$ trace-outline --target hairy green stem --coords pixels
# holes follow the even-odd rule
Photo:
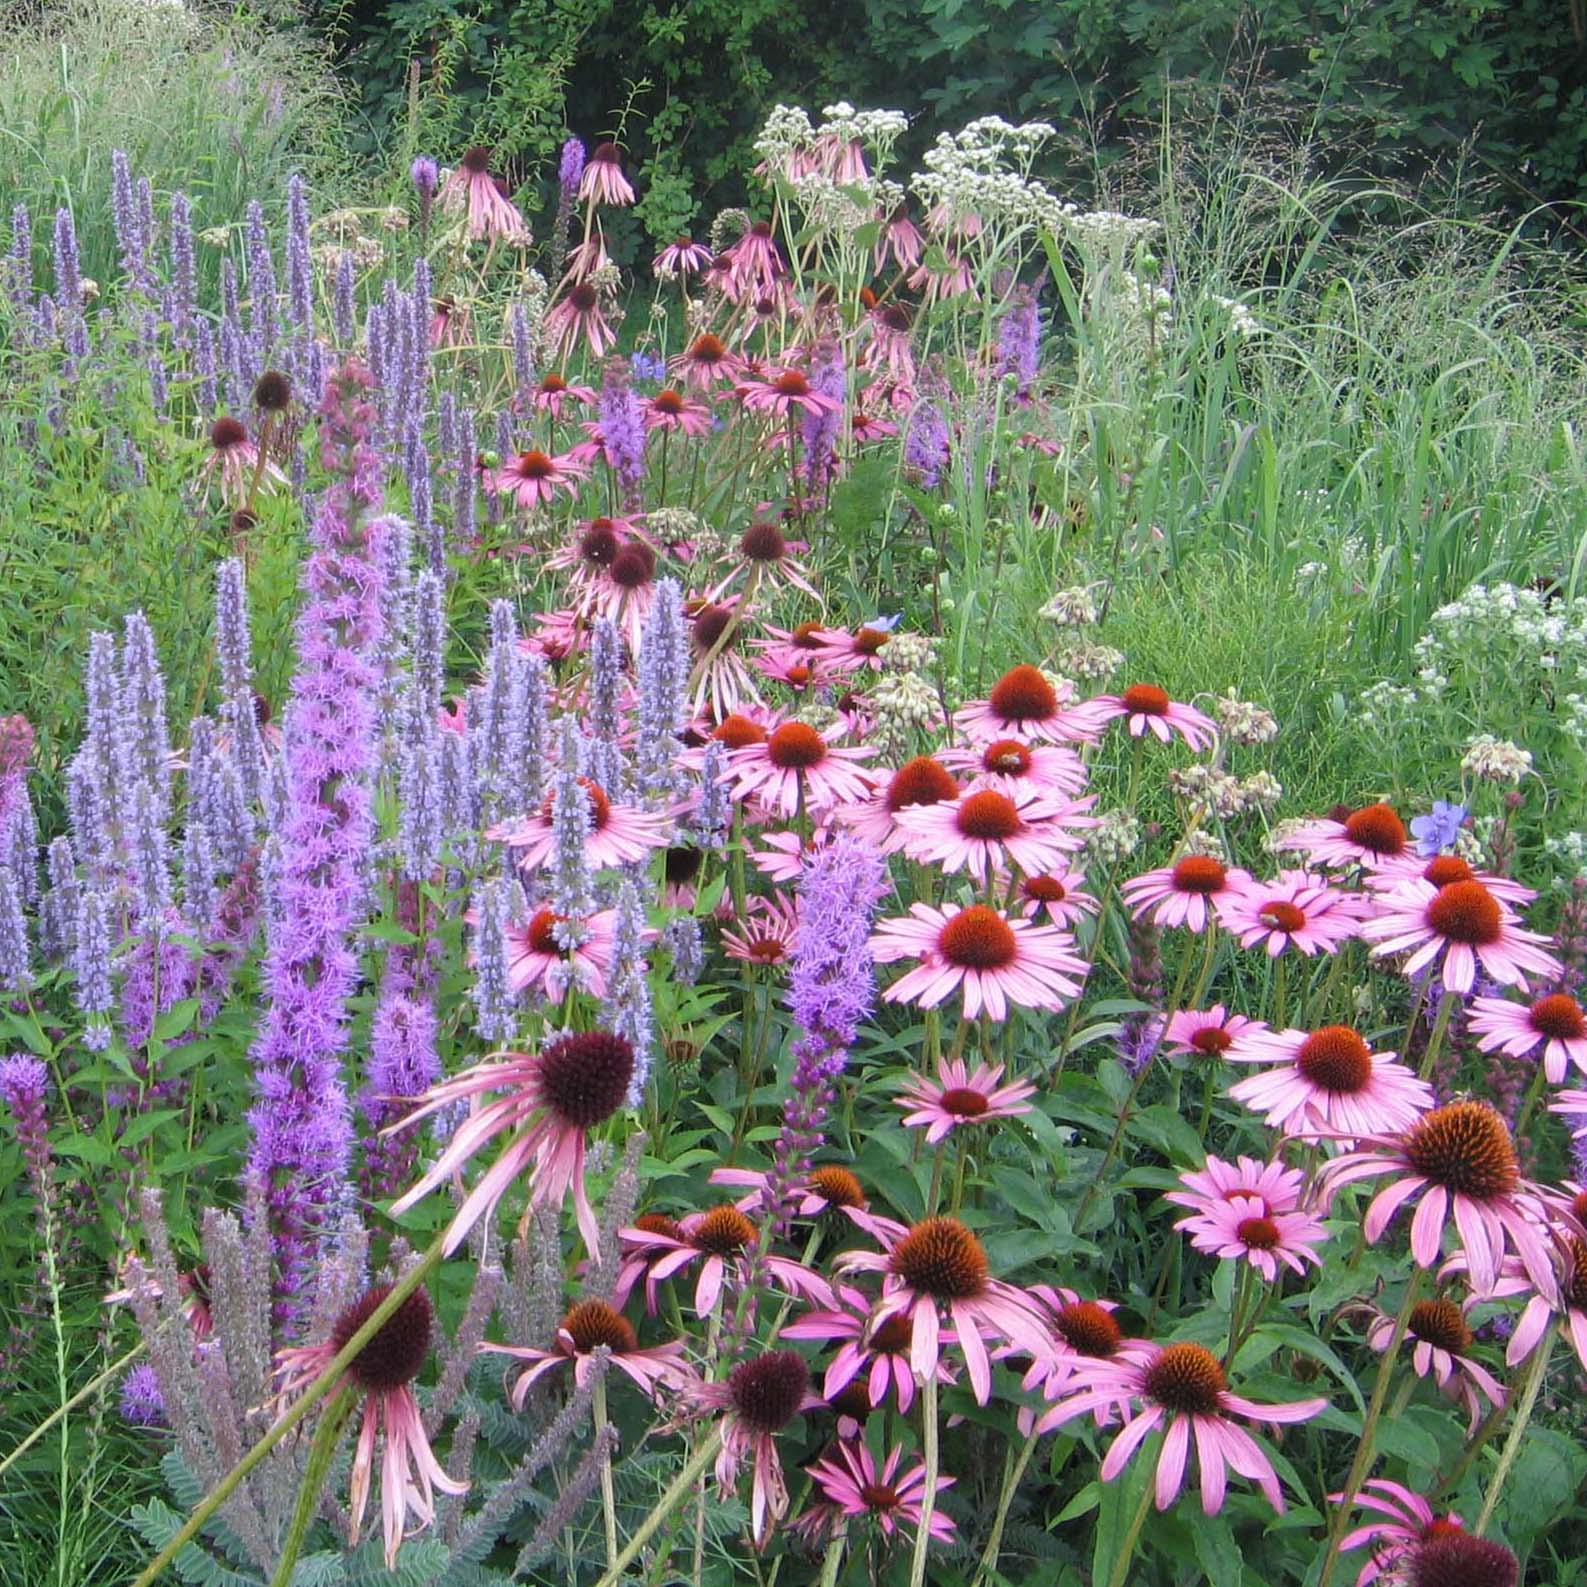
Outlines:
[[[999,1557],[1002,1536],[1015,1493],[1034,1452],[1039,1436],[1034,1429],[1024,1442],[1017,1457],[1008,1466],[988,1540],[982,1553],[975,1578],[976,1587],[989,1580]]]
[[[321,1490],[342,1431],[353,1405],[354,1391],[351,1385],[343,1385],[321,1417],[309,1453],[294,1510],[271,1583],[271,1587],[288,1587],[318,1504]]]
[[[937,1385],[935,1371],[926,1375],[922,1388],[922,1412],[924,1469],[924,1485],[911,1565],[909,1587],[924,1587],[931,1528],[937,1497],[939,1470],[937,1410]]]
[[[711,1428],[689,1461],[665,1492],[622,1551],[599,1580],[596,1587],[618,1587],[624,1573],[639,1555],[645,1544],[692,1488],[696,1480],[715,1457],[722,1442],[722,1430],[719,1425]]]
[[[1544,1380],[1557,1335],[1557,1326],[1551,1323],[1542,1339],[1534,1350],[1522,1388],[1521,1396],[1508,1437],[1474,1529],[1476,1536],[1483,1536],[1520,1450],[1521,1440],[1527,1428]]]
[[[1108,1579],[1108,1587],[1123,1587],[1128,1578],[1129,1570],[1152,1501],[1155,1485],[1149,1472],[1145,1480],[1141,1497]]]

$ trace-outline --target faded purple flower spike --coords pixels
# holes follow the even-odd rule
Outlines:
[[[1014,375],[1018,397],[1026,397],[1039,371],[1041,328],[1037,289],[1025,283],[1015,289],[1011,304],[999,324],[999,373]]]
[[[21,993],[31,982],[29,946],[21,892],[16,876],[9,865],[0,863],[0,994]]]
[[[475,976],[473,999],[475,1010],[474,1028],[481,1040],[494,1047],[505,1043],[513,1032],[512,1000],[507,971],[506,929],[508,922],[508,889],[505,883],[497,879],[483,883],[476,891],[474,899],[475,924],[473,933]]]
[[[370,1199],[394,1197],[411,1181],[423,1132],[406,1130],[383,1136],[380,1132],[409,1111],[404,1099],[418,1097],[441,1077],[442,1070],[436,1047],[437,1021],[430,995],[412,986],[406,973],[387,971],[372,1019],[367,1082],[358,1102],[367,1127],[363,1145],[362,1190]]]
[[[80,891],[76,867],[76,858],[70,838],[63,834],[52,839],[47,850],[46,865],[49,887],[40,906],[40,947],[54,963],[64,962],[75,950]]]
[[[638,507],[645,473],[646,428],[639,400],[632,388],[630,367],[625,359],[613,358],[606,363],[598,410],[598,417],[606,455],[612,466],[626,501],[632,507]]]
[[[195,242],[190,202],[186,194],[178,191],[171,198],[169,221],[170,286],[168,309],[177,345],[186,346],[192,336],[197,299]]]
[[[128,158],[124,150],[112,150],[112,215],[113,227],[121,253],[121,266],[128,283],[140,289],[147,285],[146,248],[148,239],[144,234]]]
[[[682,606],[682,591],[676,580],[665,577],[657,582],[653,602],[642,634],[638,660],[635,777],[642,803],[649,809],[669,802],[676,795],[677,757],[681,748],[678,735],[685,723],[690,650]]]
[[[435,159],[426,155],[420,155],[414,159],[410,167],[410,177],[419,198],[419,222],[421,234],[427,233],[440,180],[439,168]]]
[[[7,257],[7,273],[6,290],[20,321],[25,322],[31,305],[33,285],[32,262],[32,226],[30,213],[25,203],[14,204],[11,214],[11,242]]]
[[[123,630],[119,700],[136,777],[147,783],[155,799],[156,810],[162,822],[170,804],[170,749],[166,716],[166,690],[151,627],[141,610],[127,615]]]
[[[927,399],[917,403],[910,417],[905,440],[904,457],[906,464],[915,471],[922,486],[933,490],[940,481],[949,457],[949,430],[940,407],[935,401]]]
[[[121,1417],[129,1426],[140,1428],[164,1428],[169,1425],[165,1403],[157,1372],[150,1363],[142,1362],[130,1368],[122,1381],[118,1401]]]
[[[612,967],[601,1013],[601,1026],[627,1039],[633,1047],[634,1067],[627,1097],[628,1106],[637,1106],[643,1097],[650,1070],[655,1031],[644,942],[646,919],[644,906],[633,880],[625,878],[618,889],[612,953]]]
[[[843,408],[847,395],[847,372],[840,344],[835,339],[818,349],[811,380],[812,391],[831,400],[836,407],[813,409],[805,414],[801,424],[804,475],[813,488],[824,489],[830,482],[836,469],[836,446],[842,423]]]
[[[593,909],[593,890],[588,857],[588,844],[591,831],[591,802],[580,780],[583,755],[577,724],[572,717],[564,717],[560,725],[559,763],[552,791],[551,818],[552,836],[550,902],[559,919],[552,932],[559,945],[567,952],[584,941],[584,921]]]
[[[49,1140],[47,1104],[48,1072],[42,1060],[26,1054],[0,1058],[0,1097],[11,1111],[31,1186],[37,1204],[42,1238],[50,1240],[53,1221],[52,1153]]]
[[[307,185],[301,175],[293,173],[288,180],[287,213],[287,265],[288,277],[287,318],[292,327],[301,330],[311,329],[313,321],[313,282],[310,246],[310,218]]]

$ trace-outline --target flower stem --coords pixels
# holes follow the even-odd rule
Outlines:
[[[1143,1484],[1141,1497],[1108,1579],[1108,1587],[1123,1587],[1128,1578],[1130,1565],[1153,1498],[1154,1484],[1149,1472]]]
[[[1482,1536],[1491,1519],[1501,1493],[1519,1452],[1521,1440],[1526,1430],[1542,1386],[1557,1334],[1557,1327],[1552,1323],[1535,1349],[1530,1362],[1513,1422],[1492,1481],[1474,1529],[1476,1536]]]
[[[1119,1148],[1131,1111],[1151,1064],[1149,1057],[1140,1066],[1122,1106],[1117,1123],[1096,1173],[1088,1186],[1073,1220],[1072,1226],[1076,1233],[1080,1232],[1083,1220]]]
[[[1033,1430],[1007,1470],[988,1540],[981,1556],[975,1579],[976,1586],[990,1579],[998,1560],[1003,1532],[1014,1495],[1034,1452],[1039,1435]]]
[[[909,1587],[925,1587],[927,1556],[937,1496],[939,1469],[936,1372],[926,1374],[922,1387],[922,1411],[924,1466],[924,1486],[911,1566]]]
[[[177,1555],[276,1446],[306,1418],[310,1410],[332,1391],[351,1362],[441,1261],[445,1237],[442,1232],[410,1272],[401,1279],[297,1401],[221,1479],[171,1539],[137,1577],[130,1587],[151,1587]]]
[[[1525,1131],[1541,1093],[1546,1075],[1544,1067],[1540,1061],[1512,1129],[1512,1136],[1518,1147],[1523,1140]]]
[[[271,1587],[287,1587],[314,1516],[336,1446],[353,1404],[354,1391],[351,1385],[344,1385],[322,1415],[309,1451],[294,1510],[271,1583]]]
[[[617,1557],[617,1537],[614,1486],[610,1447],[609,1443],[602,1453],[600,1476],[607,1565],[611,1567]],[[608,1424],[605,1381],[603,1374],[595,1382],[592,1399],[593,1436],[600,1437]]]
[[[706,1435],[687,1464],[668,1488],[621,1552],[598,1581],[597,1587],[618,1587],[624,1573],[638,1556],[650,1538],[692,1488],[696,1480],[716,1455],[722,1441],[722,1428],[715,1425]]]
[[[1364,1422],[1359,1445],[1330,1525],[1327,1550],[1317,1587],[1328,1587],[1338,1561],[1340,1545],[1351,1508],[1373,1462],[1376,1429],[1385,1403],[1400,1345],[1406,1333],[1412,1310],[1423,1287],[1426,1272],[1418,1266],[1414,1271],[1407,1287],[1389,1344],[1382,1358]]]
[[[1459,994],[1446,991],[1440,999],[1429,1041],[1419,1069],[1419,1077],[1425,1081],[1430,1077],[1440,1051],[1455,1007],[1460,1001]],[[1414,1028],[1415,1014],[1407,1033],[1407,1045]]]

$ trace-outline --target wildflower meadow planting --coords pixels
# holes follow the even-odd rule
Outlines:
[[[109,145],[57,190],[17,181],[2,259],[0,666],[0,1582],[248,1587],[531,1583],[951,1587],[1564,1587],[1587,1579],[1587,1144],[1587,554],[1580,299],[1518,233],[1418,217],[1356,225],[1348,183],[1227,168],[1175,209],[1076,203],[1041,175],[1053,127],[992,117],[925,131],[890,110],[773,108],[756,140],[749,203],[633,257],[635,182],[620,141],[570,136],[539,184],[510,181],[490,147],[420,149],[373,202],[284,122],[324,110],[311,74],[272,110],[255,55],[193,18],[174,46],[235,84],[210,106],[269,154],[242,189],[172,137],[148,157]]]

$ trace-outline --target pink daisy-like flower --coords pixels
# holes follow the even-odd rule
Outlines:
[[[1237,1061],[1274,1065],[1230,1087],[1230,1097],[1264,1115],[1264,1121],[1289,1135],[1330,1134],[1351,1138],[1385,1135],[1410,1128],[1435,1102],[1430,1086],[1388,1052],[1374,1052],[1359,1032],[1346,1025],[1331,1025],[1310,1033],[1294,1030],[1267,1033],[1252,1041],[1245,1052],[1226,1054]]]
[[[455,1496],[466,1492],[470,1484],[450,1479],[431,1450],[412,1386],[429,1354],[434,1325],[434,1312],[425,1290],[415,1289],[360,1350],[346,1369],[345,1380],[361,1394],[360,1422],[349,1481],[349,1545],[358,1541],[376,1467],[376,1444],[384,1436],[384,1450],[379,1462],[385,1561],[393,1569],[411,1512],[420,1530],[434,1521],[434,1490]],[[328,1337],[318,1344],[281,1349],[277,1355],[281,1399],[292,1398],[319,1377],[391,1293],[391,1285],[373,1287],[337,1317]]]
[[[796,897],[779,894],[768,897],[759,895],[751,899],[736,930],[722,929],[721,942],[727,957],[740,962],[767,968],[775,968],[787,964],[792,955],[799,924],[799,913]]]
[[[986,700],[967,702],[954,714],[953,727],[977,744],[1010,739],[1025,743],[1084,742],[1094,735],[1063,709],[1073,694],[1073,686],[1065,681],[1050,679],[1037,668],[1024,663],[1009,670],[997,681]]]
[[[1208,855],[1188,855],[1171,864],[1126,881],[1120,891],[1135,918],[1145,917],[1161,928],[1184,926],[1196,933],[1206,929],[1213,916],[1208,904],[1216,906],[1223,898],[1250,885],[1251,877],[1243,869],[1225,866],[1222,862]]]
[[[886,781],[877,783],[863,802],[841,807],[835,812],[836,819],[884,853],[896,852],[903,845],[906,834],[897,821],[898,812],[908,808],[954,801],[960,792],[958,781],[932,756],[919,756],[906,763]]]
[[[814,1218],[839,1211],[862,1228],[869,1225],[868,1200],[859,1179],[852,1171],[837,1164],[822,1164],[795,1178],[786,1186],[787,1204],[799,1217]],[[723,1167],[711,1170],[709,1183],[731,1186],[756,1192],[754,1198],[743,1198],[738,1204],[742,1210],[763,1215],[771,1211],[782,1215],[784,1207],[773,1208],[768,1198],[772,1177],[767,1171]]]
[[[490,172],[491,149],[475,147],[468,150],[441,187],[438,197],[442,209],[465,214],[466,237],[475,240],[502,240],[512,242],[528,242],[529,233],[521,212],[506,196],[496,178]]]
[[[683,352],[671,361],[671,372],[682,376],[685,384],[697,390],[710,391],[723,382],[731,384],[737,381],[744,368],[743,361],[731,352],[720,338],[709,332],[695,338]]]
[[[838,1271],[870,1271],[884,1273],[883,1293],[870,1314],[873,1331],[895,1316],[911,1322],[910,1364],[920,1380],[937,1370],[943,1341],[940,1312],[951,1324],[953,1342],[963,1356],[978,1404],[986,1405],[992,1388],[987,1341],[1006,1342],[1039,1355],[1051,1349],[1049,1333],[1037,1307],[1022,1290],[992,1277],[981,1241],[961,1222],[951,1217],[929,1217],[909,1228],[876,1220],[873,1231],[886,1248],[880,1252],[850,1251],[835,1258]]]
[[[1065,871],[1027,875],[1019,880],[1018,895],[1022,912],[1027,919],[1044,920],[1072,931],[1080,920],[1097,914],[1100,906],[1096,898],[1077,885],[1078,878]]]
[[[843,1516],[874,1520],[889,1539],[904,1523],[919,1529],[927,1474],[923,1462],[900,1472],[904,1448],[895,1445],[880,1468],[865,1443],[855,1440],[838,1443],[836,1453],[811,1462],[806,1469],[828,1501],[835,1505]],[[951,1518],[934,1507],[929,1526],[931,1536],[950,1542],[956,1526]],[[954,1477],[937,1475],[937,1492],[953,1484]]]
[[[926,247],[926,238],[909,214],[905,204],[900,204],[889,212],[877,211],[881,224],[874,250],[875,269],[879,275],[889,252],[899,271],[910,271],[918,266]]]
[[[907,1110],[902,1122],[907,1127],[925,1127],[927,1144],[935,1145],[961,1126],[1024,1114],[1032,1111],[1026,1100],[1035,1093],[1036,1087],[1023,1081],[999,1085],[1005,1066],[980,1063],[973,1072],[963,1060],[945,1059],[939,1063],[937,1081],[917,1075],[893,1101]]]
[[[941,756],[943,763],[970,780],[973,787],[988,787],[1012,796],[1029,789],[1066,798],[1076,796],[1084,789],[1089,778],[1084,764],[1071,748],[1009,738],[991,740],[973,747],[943,750]]]
[[[858,764],[876,753],[871,747],[836,747],[808,724],[791,720],[774,729],[763,741],[734,750],[729,754],[726,775],[735,798],[755,800],[781,818],[791,819],[802,810],[822,815],[840,804],[855,802],[866,793],[867,781]]]
[[[428,1089],[412,1112],[382,1133],[403,1129],[436,1112],[467,1101],[473,1109],[453,1133],[434,1165],[391,1208],[399,1215],[456,1174],[495,1137],[508,1137],[505,1149],[464,1200],[445,1234],[444,1254],[455,1251],[478,1220],[492,1216],[509,1187],[527,1170],[530,1192],[520,1224],[520,1234],[536,1206],[561,1207],[571,1190],[577,1224],[591,1254],[599,1250],[599,1228],[583,1185],[587,1132],[625,1106],[634,1071],[634,1050],[626,1038],[597,1029],[559,1038],[534,1054],[513,1053],[466,1069]],[[481,1099],[498,1090],[508,1094],[487,1104]]]
[[[559,490],[573,495],[588,470],[569,454],[554,456],[532,448],[515,456],[489,476],[489,487],[499,495],[510,497],[518,508],[527,509],[552,502]]]
[[[1587,1243],[1577,1234],[1555,1224],[1553,1234],[1559,1268],[1559,1292],[1556,1303],[1540,1294],[1531,1293],[1532,1287],[1520,1273],[1502,1274],[1492,1293],[1481,1298],[1527,1293],[1530,1297],[1515,1325],[1506,1351],[1506,1363],[1513,1368],[1529,1357],[1539,1345],[1552,1321],[1558,1316],[1579,1360],[1587,1370]],[[1577,1191],[1573,1214],[1578,1224],[1587,1212],[1587,1196]]]
[[[1188,1342],[1163,1346],[1143,1342],[1137,1350],[1078,1366],[1071,1380],[1072,1390],[1043,1419],[1056,1427],[1088,1411],[1134,1401],[1139,1405],[1112,1443],[1099,1471],[1103,1482],[1116,1479],[1145,1439],[1166,1422],[1166,1432],[1155,1466],[1155,1504],[1160,1511],[1171,1507],[1182,1488],[1192,1436],[1195,1443],[1204,1513],[1215,1514],[1222,1508],[1229,1469],[1254,1481],[1276,1511],[1286,1509],[1282,1490],[1270,1460],[1249,1433],[1229,1418],[1236,1416],[1267,1425],[1297,1424],[1318,1415],[1329,1402],[1320,1398],[1266,1406],[1230,1393],[1223,1367],[1207,1348]]]
[[[1346,806],[1320,820],[1303,823],[1282,840],[1280,847],[1304,853],[1310,862],[1336,869],[1362,867],[1371,871],[1415,853],[1405,823],[1390,805],[1379,802],[1351,811]]]
[[[874,957],[880,964],[918,958],[919,965],[890,986],[884,996],[888,1002],[911,1001],[924,1008],[935,1007],[957,990],[962,995],[964,1016],[973,1019],[984,1013],[999,1023],[1007,1018],[1009,1005],[1057,1011],[1079,994],[1088,966],[1074,951],[1071,937],[1056,927],[1035,925],[1022,918],[1011,919],[984,905],[938,907],[915,902],[907,916],[880,921],[870,943]]]
[[[558,943],[556,929],[565,919],[546,906],[521,925],[509,924],[506,932],[508,986],[515,995],[533,989],[554,1000],[562,996],[573,981],[596,997],[605,997],[613,952],[616,911],[601,911],[578,923],[580,939],[570,952]]]
[[[1270,1210],[1263,1198],[1236,1196],[1198,1199],[1190,1215],[1177,1221],[1175,1227],[1189,1234],[1194,1248],[1218,1259],[1246,1259],[1269,1284],[1277,1279],[1279,1262],[1303,1276],[1306,1264],[1321,1265],[1315,1247],[1328,1238],[1318,1218],[1303,1210],[1280,1212]]]
[[[673,832],[673,821],[664,813],[648,812],[629,806],[614,804],[599,786],[587,778],[578,779],[589,808],[590,829],[586,845],[587,862],[595,869],[643,863],[655,849],[666,846]],[[552,806],[555,795],[551,793],[533,815],[491,826],[484,835],[517,850],[519,865],[527,872],[539,871],[549,860],[554,848]]]
[[[1095,798],[1067,802],[1028,788],[1012,796],[987,787],[963,792],[957,800],[904,807],[895,814],[905,854],[951,874],[965,871],[982,883],[992,874],[1017,867],[1024,873],[1046,874],[1058,868],[1083,845],[1081,829],[1097,824],[1086,812]]]
[[[739,1362],[725,1382],[692,1384],[687,1395],[699,1409],[720,1419],[724,1441],[714,1469],[721,1493],[729,1496],[736,1485],[740,1466],[747,1459],[752,1461],[751,1534],[755,1548],[763,1548],[775,1524],[787,1513],[788,1494],[773,1436],[802,1411],[819,1407],[823,1402],[809,1392],[809,1371],[801,1357],[790,1350],[769,1351]]]
[[[850,416],[850,433],[855,444],[862,445],[896,437],[899,432],[897,423],[857,411]]]
[[[582,337],[593,357],[601,359],[616,342],[616,334],[606,319],[598,289],[588,281],[577,281],[545,314],[542,323],[544,331],[554,342],[558,357],[566,357]]]
[[[896,1314],[873,1326],[870,1299],[858,1288],[839,1284],[834,1307],[806,1311],[781,1329],[782,1338],[840,1343],[826,1369],[822,1393],[828,1401],[836,1400],[863,1373],[868,1400],[872,1408],[883,1405],[891,1388],[901,1414],[909,1413],[918,1387],[911,1361],[913,1325],[909,1315]],[[938,1383],[947,1384],[954,1380],[946,1362],[940,1359],[935,1370]]]
[[[1368,1587],[1380,1579],[1404,1583],[1401,1568],[1423,1543],[1453,1533],[1465,1534],[1460,1517],[1453,1512],[1439,1517],[1426,1500],[1401,1484],[1387,1479],[1373,1478],[1364,1482],[1354,1501],[1359,1508],[1384,1519],[1371,1520],[1345,1535],[1340,1544],[1341,1554],[1371,1545],[1371,1553],[1356,1579],[1355,1587]],[[1331,1494],[1329,1500],[1338,1505],[1343,1494]]]
[[[1371,1199],[1362,1225],[1366,1242],[1376,1243],[1402,1205],[1418,1200],[1410,1231],[1411,1254],[1420,1267],[1431,1267],[1438,1261],[1447,1224],[1452,1214],[1474,1288],[1480,1294],[1491,1292],[1507,1248],[1514,1251],[1537,1290],[1553,1302],[1558,1288],[1542,1223],[1543,1209],[1535,1189],[1522,1177],[1508,1125],[1485,1101],[1461,1100],[1431,1110],[1401,1133],[1376,1137],[1367,1147],[1329,1160],[1319,1168],[1318,1183],[1329,1201],[1347,1184],[1363,1179],[1395,1176]]]
[[[548,372],[541,379],[533,394],[533,403],[536,408],[549,413],[553,419],[561,419],[564,406],[574,401],[589,408],[595,405],[597,398],[594,388],[584,385],[570,384],[559,372]]]
[[[1229,1012],[1220,1004],[1206,1010],[1181,1010],[1170,1016],[1162,1036],[1167,1053],[1215,1059],[1250,1056],[1252,1039],[1266,1034],[1269,1028],[1264,1022]]]
[[[697,438],[711,433],[713,421],[710,411],[705,405],[686,397],[682,392],[668,388],[643,401],[642,405],[646,427],[667,432],[680,432],[689,437]]]
[[[1234,1164],[1209,1155],[1199,1170],[1188,1171],[1180,1175],[1181,1190],[1166,1192],[1163,1198],[1172,1204],[1198,1210],[1215,1201],[1259,1201],[1270,1215],[1294,1212],[1302,1206],[1305,1176],[1300,1169],[1287,1168],[1280,1162],[1264,1163],[1246,1156],[1240,1156]]]
[[[1412,880],[1423,880],[1438,888],[1459,881],[1478,881],[1504,903],[1515,905],[1530,903],[1536,896],[1535,891],[1509,878],[1485,871],[1479,872],[1463,859],[1453,854],[1439,854],[1425,859],[1412,849],[1398,856],[1385,859],[1373,869],[1363,872],[1361,879],[1368,891],[1379,893],[1393,890]]]
[[[652,263],[653,272],[661,279],[669,280],[697,273],[712,261],[711,249],[686,237],[680,237],[662,249],[654,257]]]
[[[1136,684],[1128,687],[1119,695],[1096,696],[1075,707],[1070,714],[1092,732],[1098,732],[1111,721],[1124,717],[1130,734],[1138,738],[1149,731],[1164,744],[1170,743],[1176,731],[1191,749],[1198,750],[1211,746],[1216,737],[1216,726],[1212,719],[1190,705],[1173,701],[1163,689],[1153,684]]]
[[[744,633],[736,604],[704,604],[693,611],[689,624],[690,644],[694,665],[690,703],[695,712],[730,713],[737,710],[757,707],[763,704],[756,680],[737,649]]]
[[[1049,1351],[1032,1359],[1021,1384],[1027,1390],[1040,1386],[1047,1402],[1055,1402],[1076,1370],[1093,1361],[1105,1361],[1137,1349],[1144,1341],[1125,1337],[1115,1316],[1119,1303],[1103,1299],[1086,1299],[1070,1288],[1038,1284],[1030,1287],[1028,1294],[1044,1308],[1052,1337]],[[1019,1420],[1023,1432],[1040,1436],[1052,1429],[1032,1412],[1022,1409]],[[1097,1426],[1104,1426],[1112,1417],[1112,1408],[1099,1406],[1094,1413]]]
[[[1569,1064],[1587,1074],[1587,1018],[1576,999],[1562,992],[1554,992],[1525,1005],[1498,998],[1475,998],[1468,1015],[1468,1027],[1478,1038],[1478,1048],[1484,1052],[1497,1049],[1516,1057],[1531,1056],[1542,1044],[1542,1060],[1547,1081],[1558,1086],[1565,1078]]]
[[[286,477],[277,465],[267,460],[261,469],[259,444],[250,437],[244,424],[236,418],[224,416],[215,421],[210,430],[210,451],[200,470],[200,477],[207,481],[218,473],[222,499],[226,506],[235,509],[245,505],[253,489],[255,474],[259,475],[262,484],[268,481],[271,487],[286,483]]]
[[[1305,956],[1333,952],[1359,930],[1360,897],[1339,890],[1303,870],[1285,870],[1269,881],[1255,881],[1220,897],[1215,905],[1220,922],[1247,948],[1261,945],[1270,958],[1291,948]]]
[[[1473,987],[1479,961],[1487,977],[1500,984],[1527,988],[1529,975],[1550,981],[1562,973],[1559,961],[1542,947],[1549,939],[1519,925],[1513,913],[1479,881],[1458,881],[1439,888],[1426,881],[1412,881],[1382,896],[1381,913],[1362,922],[1361,935],[1373,943],[1372,957],[1408,953],[1401,972],[1408,976],[1436,965],[1445,990],[1468,994]]]
[[[812,636],[818,660],[829,671],[846,674],[864,670],[879,672],[885,667],[884,651],[891,638],[897,619],[879,620],[875,622],[862,624],[851,633],[847,630],[821,627],[816,629]]]
[[[1408,1319],[1404,1338],[1411,1342],[1412,1367],[1417,1376],[1431,1376],[1444,1395],[1465,1405],[1469,1416],[1468,1434],[1473,1431],[1482,1412],[1482,1400],[1497,1408],[1505,1403],[1505,1389],[1470,1355],[1475,1342],[1460,1305],[1451,1299],[1441,1297],[1414,1302]],[[1397,1330],[1398,1318],[1374,1308],[1366,1336],[1369,1347],[1380,1353],[1387,1351]]]
[[[776,244],[771,223],[763,220],[752,223],[720,256],[730,278],[729,296],[734,300],[774,295],[787,270]]]
[[[696,1376],[686,1359],[686,1343],[681,1339],[642,1349],[632,1324],[618,1311],[600,1299],[588,1299],[575,1304],[562,1319],[550,1350],[482,1343],[481,1352],[507,1356],[531,1364],[518,1376],[511,1393],[512,1407],[521,1411],[532,1386],[548,1374],[571,1365],[576,1383],[583,1385],[589,1378],[593,1350],[604,1345],[610,1352],[609,1363],[653,1398],[663,1386],[677,1388],[694,1381]]]
[[[767,371],[764,377],[747,380],[737,388],[737,393],[747,411],[769,414],[779,421],[786,421],[792,416],[810,414],[818,415],[838,412],[842,405],[838,400],[814,389],[806,375],[799,369],[786,369]]]
[[[600,203],[615,206],[626,206],[635,203],[635,191],[623,172],[620,152],[616,144],[608,141],[598,144],[591,153],[580,179],[578,194],[579,200],[592,204]]]
[[[707,599],[718,600],[741,577],[746,578],[749,588],[758,592],[794,587],[815,599],[817,593],[809,570],[793,556],[794,549],[804,549],[803,542],[790,542],[775,523],[761,520],[750,524],[738,541],[738,558],[707,595]],[[818,651],[815,656],[819,665],[821,658]]]
[[[623,1252],[614,1293],[614,1305],[621,1307],[640,1278],[645,1280],[647,1312],[655,1313],[658,1284],[699,1261],[700,1266],[693,1297],[694,1312],[702,1319],[712,1314],[729,1280],[742,1284],[749,1274],[760,1232],[743,1209],[757,1201],[753,1195],[737,1205],[726,1204],[688,1215],[679,1222],[649,1214],[618,1233]],[[823,1277],[791,1259],[774,1254],[764,1257],[766,1271],[772,1281],[788,1293],[823,1306],[835,1305],[834,1293]]]

